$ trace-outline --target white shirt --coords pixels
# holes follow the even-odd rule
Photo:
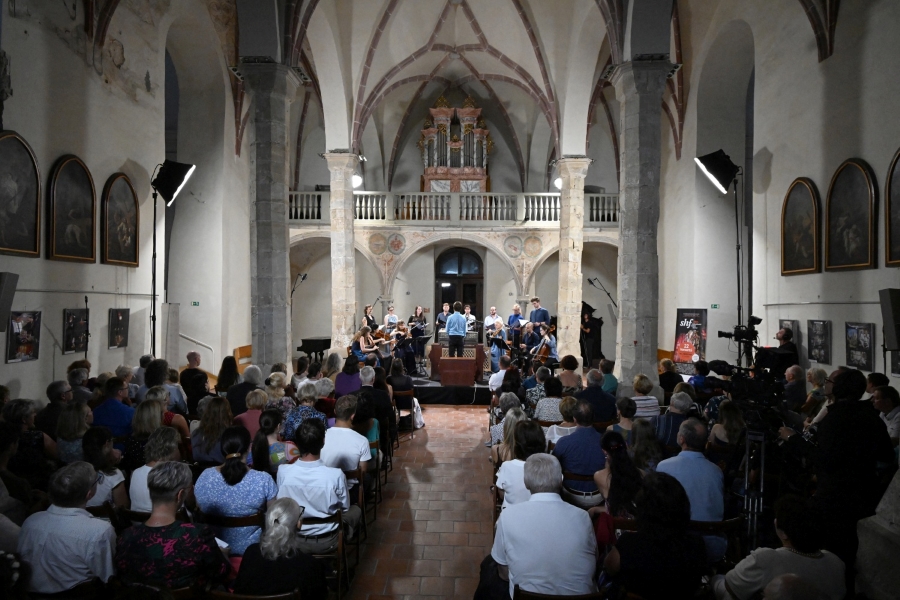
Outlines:
[[[546,439],[549,444],[551,442],[555,444],[563,437],[573,432],[577,429],[577,425],[569,427],[563,427],[559,425],[553,425],[546,431]]]
[[[288,497],[292,498],[305,509],[304,515],[310,517],[324,517],[334,514],[340,508],[346,512],[350,507],[346,477],[341,469],[326,466],[321,459],[307,462],[299,460],[294,463],[280,465],[277,472],[278,498]],[[337,528],[336,524],[304,525],[300,529],[302,535],[312,536],[330,532]]]
[[[129,495],[131,502],[131,510],[138,512],[151,512],[152,508],[152,504],[149,495],[149,490],[147,484],[148,475],[152,467],[144,465],[132,472],[129,491]]]
[[[889,437],[893,439],[900,437],[900,406],[894,408],[891,412],[886,415],[880,412],[879,415],[887,427],[888,431]]]
[[[300,386],[310,380],[305,373],[301,375],[295,373],[291,379],[291,384],[295,391],[299,391]]]
[[[325,442],[320,454],[320,459],[324,465],[340,469],[344,471],[351,471],[357,469],[362,462],[368,462],[371,458],[371,452],[368,439],[350,428],[332,427],[326,431]],[[359,481],[355,479],[351,479],[348,483],[351,487]]]
[[[496,324],[502,325],[504,322],[503,318],[498,315],[493,316],[489,315],[484,318],[484,327],[485,331],[487,331]]]
[[[31,565],[32,573],[29,591],[47,594],[61,592],[97,578],[105,582],[114,574],[113,558],[115,550],[116,537],[115,530],[107,521],[94,518],[83,508],[64,508],[51,505],[47,510],[33,514],[22,525],[18,543],[18,551],[24,561]]]
[[[502,385],[503,379],[505,375],[506,371],[502,369],[492,375],[489,380],[489,389],[493,392],[499,390]]]
[[[98,473],[98,480],[94,496],[87,502],[87,506],[93,507],[102,505],[107,501],[113,503],[112,493],[114,488],[124,482],[125,478],[121,471],[117,469],[112,474],[101,472]]]
[[[536,493],[526,502],[511,505],[502,511],[498,521],[491,555],[498,564],[507,566],[509,570],[509,589],[511,598],[517,583],[523,590],[545,594],[566,595],[590,594],[597,591],[593,580],[597,557],[597,544],[592,523],[587,511],[564,502],[557,493]]]
[[[467,331],[473,331],[475,327],[475,324],[477,321],[476,317],[470,313],[469,315],[464,314],[466,321],[466,327]]]
[[[498,488],[504,491],[503,509],[507,506],[527,501],[531,496],[530,491],[525,487],[524,478],[524,468],[525,462],[518,459],[508,461],[504,461],[501,465],[497,475],[497,480],[496,484]]]
[[[838,600],[844,598],[845,590],[844,572],[846,567],[839,558],[830,552],[822,551],[820,557],[811,557],[803,556],[786,548],[759,548],[741,561],[725,576],[725,580],[738,599],[755,597],[773,579],[783,574],[792,573],[798,575],[815,586],[825,599]]]

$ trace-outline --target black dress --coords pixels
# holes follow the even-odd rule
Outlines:
[[[682,377],[677,372],[665,371],[659,375],[659,383],[660,385],[666,393],[673,393],[676,386],[684,381]]]
[[[259,542],[249,546],[244,553],[234,588],[234,593],[253,595],[271,595],[287,593],[299,588],[304,600],[325,600],[328,595],[324,570],[319,561],[306,554],[299,553],[289,558],[283,557],[273,560],[268,560],[262,556]]]

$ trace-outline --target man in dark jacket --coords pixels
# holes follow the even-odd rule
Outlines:
[[[35,428],[40,431],[46,434],[54,440],[56,440],[56,430],[59,417],[62,411],[68,402],[72,400],[73,394],[72,388],[67,381],[54,381],[48,387],[46,391],[49,402],[37,415],[35,419]]]
[[[584,400],[589,403],[592,409],[594,419],[599,422],[606,421],[610,421],[616,418],[616,398],[602,389],[604,380],[604,376],[599,370],[591,369],[586,376],[587,382],[587,387],[583,390],[575,395],[575,399]]]
[[[246,399],[247,395],[252,391],[260,388],[262,377],[261,371],[258,366],[252,365],[246,367],[242,375],[244,380],[242,383],[235,384],[227,390],[226,397],[230,405],[233,417],[247,412]]]

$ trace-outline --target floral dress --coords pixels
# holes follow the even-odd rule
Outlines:
[[[206,514],[233,517],[249,516],[265,509],[266,503],[276,498],[277,488],[271,476],[260,471],[249,470],[240,482],[232,486],[227,483],[218,469],[205,469],[195,484],[194,494],[199,507]],[[259,541],[261,531],[260,527],[214,528],[216,536],[228,543],[231,555],[242,555],[248,546]]]
[[[327,419],[325,415],[317,410],[313,407],[305,405],[301,405],[291,410],[284,422],[282,437],[287,440],[293,440],[297,430],[304,420],[313,418],[322,420],[327,426]]]

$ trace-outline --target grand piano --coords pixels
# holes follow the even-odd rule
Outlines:
[[[310,337],[310,338],[301,338],[301,345],[297,347],[297,352],[303,352],[310,357],[316,356],[317,361],[321,363],[324,358],[324,354],[331,346],[331,337]]]

